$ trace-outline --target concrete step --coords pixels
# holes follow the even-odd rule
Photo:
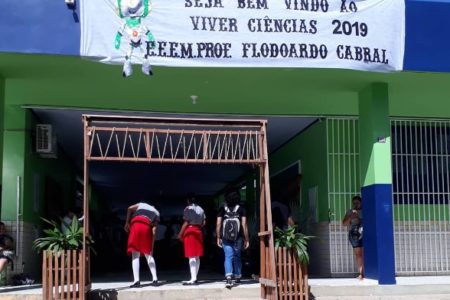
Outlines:
[[[362,281],[354,279],[346,279],[342,280],[338,279],[314,280],[310,280],[310,288],[312,299],[317,300],[407,300],[450,300],[450,279],[447,277],[438,277],[438,279],[434,279],[430,277],[421,283],[417,282],[413,282],[409,279],[405,279],[397,280],[397,285],[378,285],[377,281],[366,279]]]
[[[224,299],[231,300],[253,300],[260,299],[260,285],[252,281],[245,281],[244,279],[243,283],[230,289],[225,288],[225,282],[207,282],[194,286],[183,286],[180,282],[170,283],[163,283],[158,287],[154,287],[144,282],[141,288],[133,289],[128,288],[129,283],[108,282],[104,283],[94,283],[87,299],[91,300],[165,300],[220,300]],[[0,300],[42,300],[42,291],[41,287],[36,288],[17,287],[0,290]]]
[[[222,299],[233,300],[253,300],[260,299],[260,289],[258,284],[243,285],[230,289],[226,289],[222,283],[218,284],[213,284],[194,286],[170,286],[155,288],[128,289],[122,290],[92,290],[89,300],[102,300],[106,299],[117,300],[146,300],[150,299],[155,300],[216,300]]]
[[[450,300],[450,277],[430,277],[423,279],[412,278],[398,279],[398,285],[380,285],[375,281],[366,279],[362,281],[354,279],[310,279],[311,300]],[[89,299],[94,300],[188,300],[217,300],[221,299],[232,300],[247,300],[260,299],[260,289],[259,284],[252,281],[248,281],[229,290],[224,287],[224,281],[205,281],[196,286],[184,286],[179,282],[165,282],[159,287],[150,286],[144,282],[142,288],[136,289],[128,289],[130,282],[112,282],[93,283]],[[0,289],[0,300],[42,300],[42,288],[28,288],[24,287],[12,290]]]

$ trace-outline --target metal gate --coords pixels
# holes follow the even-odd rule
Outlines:
[[[450,250],[449,200],[450,192],[450,120],[399,120],[391,120],[393,184],[393,202],[396,272],[400,275],[437,275],[450,274],[449,254]]]
[[[438,120],[399,119],[391,121],[394,230],[396,270],[397,275],[441,275],[450,274],[450,120]],[[350,208],[352,196],[360,193],[360,189],[358,123],[357,119],[329,118],[327,122],[327,148],[328,182],[330,257],[330,267],[332,276],[347,275],[356,271],[353,253],[348,241],[346,228],[340,225],[346,211]]]
[[[346,227],[342,225],[342,220],[347,210],[351,208],[351,198],[355,195],[360,193],[359,152],[359,141],[358,120],[355,118],[330,118],[326,120],[327,134],[327,158],[328,180],[329,228],[330,262],[331,276],[343,276],[358,272],[355,264],[353,252],[347,237],[348,233]]]

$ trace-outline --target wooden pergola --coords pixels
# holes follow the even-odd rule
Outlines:
[[[83,115],[84,140],[84,228],[81,273],[79,288],[80,299],[84,299],[91,286],[90,269],[90,255],[86,243],[86,239],[89,235],[89,195],[88,191],[89,177],[89,161],[113,161],[120,162],[153,163],[216,164],[246,164],[253,165],[259,168],[260,206],[260,223],[258,236],[260,241],[260,271],[261,299],[277,299],[277,292],[274,245],[272,223],[267,144],[267,120],[237,119],[203,119],[136,117],[108,115]]]

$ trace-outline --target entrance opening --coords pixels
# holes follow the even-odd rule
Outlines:
[[[221,195],[230,186],[240,188],[243,201],[252,217],[255,237],[249,255],[254,261],[247,261],[243,271],[246,275],[259,274],[260,264],[258,258],[263,250],[268,262],[261,271],[261,280],[268,299],[273,288],[271,276],[269,239],[271,231],[267,221],[261,230],[258,217],[261,213],[260,201],[266,206],[266,192],[261,197],[259,189],[266,184],[259,178],[262,163],[267,163],[267,154],[263,157],[258,136],[264,138],[269,136],[269,151],[273,151],[287,142],[316,120],[315,118],[295,117],[268,117],[269,134],[260,135],[257,128],[266,121],[250,120],[209,119],[210,124],[187,124],[186,116],[172,115],[168,118],[146,114],[132,113],[134,117],[104,116],[92,116],[89,111],[67,110],[33,109],[42,123],[52,123],[60,145],[78,166],[83,165],[75,153],[88,153],[80,148],[80,141],[73,137],[82,135],[83,128],[75,126],[83,113],[99,119],[89,126],[92,130],[85,132],[90,158],[85,162],[88,168],[84,168],[90,185],[81,184],[81,194],[89,195],[89,228],[96,241],[98,255],[89,259],[93,276],[119,276],[123,274],[128,282],[131,278],[130,258],[125,255],[126,234],[123,230],[123,216],[128,205],[143,200],[149,201],[159,206],[166,226],[165,236],[169,237],[175,217],[180,217],[187,193],[196,193],[201,205],[206,211],[209,234],[214,233],[216,211],[221,203]],[[189,275],[187,262],[181,250],[173,258],[174,248],[163,254],[175,259],[167,261],[158,258],[158,249],[165,248],[157,245],[155,251],[160,279],[185,279]],[[212,278],[223,278],[223,254],[218,247],[206,244],[206,255],[202,260],[201,273]],[[159,131],[157,139],[153,138],[153,149],[150,145],[152,139],[144,133],[148,129]],[[164,122],[149,126],[143,124],[150,119]],[[142,277],[145,281],[148,271],[141,266]],[[190,129],[196,131],[195,138],[187,134]],[[174,131],[167,135],[168,123]],[[234,123],[240,124],[232,133]],[[100,127],[109,127],[108,131],[102,131]],[[228,139],[218,139],[219,133]],[[173,269],[182,270],[174,275]],[[91,281],[87,272],[86,283]],[[208,152],[202,149],[207,144]],[[181,249],[181,242],[175,245]],[[205,119],[193,119],[201,122]],[[196,159],[201,163],[192,163]],[[267,212],[263,209],[263,217]]]
[[[91,281],[90,266],[91,262],[90,253],[87,249],[86,239],[89,235],[90,227],[90,203],[89,176],[90,162],[132,162],[142,164],[154,163],[203,165],[207,164],[236,165],[243,164],[258,167],[259,175],[259,230],[258,234],[260,247],[260,272],[261,294],[262,298],[273,299],[277,298],[277,291],[275,261],[270,195],[267,142],[267,121],[259,120],[182,119],[146,118],[111,116],[83,115],[84,131],[84,187],[83,196],[84,226],[82,258],[82,273],[80,294],[84,295],[85,291],[89,289]]]
[[[203,230],[205,253],[201,260],[201,269],[198,279],[223,280],[223,251],[216,246],[215,228],[218,209],[223,200],[222,193],[231,185],[240,189],[242,203],[246,208],[252,237],[256,239],[258,230],[257,220],[256,192],[248,193],[246,184],[252,177],[252,185],[256,169],[245,165],[210,165],[162,164],[158,163],[138,164],[131,162],[92,162],[89,169],[96,175],[92,177],[90,221],[91,234],[95,239],[95,250],[102,255],[93,256],[91,269],[94,278],[112,277],[126,282],[131,280],[130,258],[126,254],[127,234],[123,229],[128,205],[140,202],[146,202],[155,206],[162,216],[158,225],[154,253],[159,279],[166,281],[179,281],[188,279],[189,271],[187,260],[184,256],[182,243],[178,240],[177,235],[181,227],[183,211],[186,205],[186,198],[189,194],[194,193],[200,206],[205,210],[206,224]],[[259,274],[259,247],[258,240],[253,239],[250,249],[243,254],[244,261],[243,276],[250,279],[252,274]],[[143,280],[151,280],[143,260],[141,270]]]

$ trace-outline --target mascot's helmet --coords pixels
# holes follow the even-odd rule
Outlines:
[[[150,7],[149,6],[149,0],[118,0],[118,5],[119,13],[121,17],[145,17],[148,13]]]

